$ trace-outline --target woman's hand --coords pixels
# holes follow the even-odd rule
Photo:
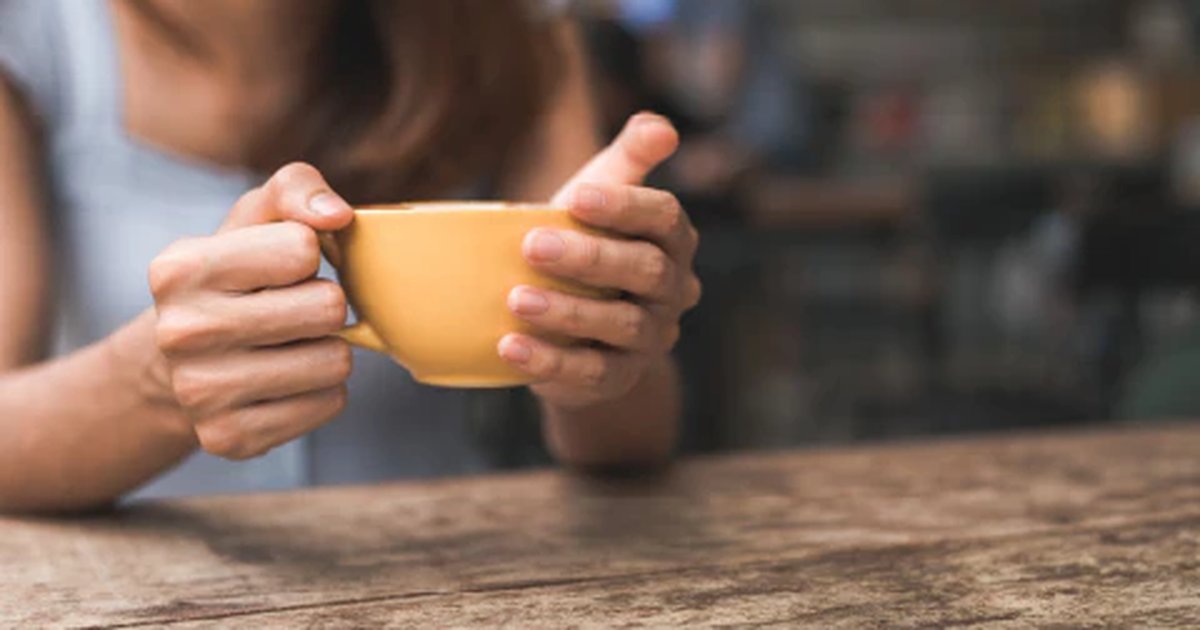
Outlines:
[[[294,163],[278,171],[265,185],[246,194],[235,204],[223,226],[215,235],[178,241],[161,253],[150,265],[149,279],[156,306],[158,347],[166,361],[170,394],[191,419],[200,445],[210,453],[233,460],[254,457],[311,430],[338,415],[346,401],[345,381],[351,372],[351,351],[347,343],[330,335],[344,326],[346,299],[338,284],[315,278],[321,257],[316,230],[337,230],[348,224],[354,215],[348,204],[333,192],[315,167]]]
[[[527,286],[515,287],[507,299],[513,312],[540,330],[594,343],[588,346],[560,347],[533,336],[509,334],[500,341],[499,352],[507,361],[541,381],[531,388],[543,401],[564,408],[576,408],[615,399],[630,391],[654,362],[669,353],[679,337],[679,317],[699,301],[701,288],[692,266],[699,236],[675,197],[667,192],[638,186],[650,171],[674,152],[678,145],[678,135],[668,121],[655,115],[643,114],[633,117],[616,140],[579,172],[555,198],[566,205],[579,221],[616,235],[608,238],[569,230],[537,229],[528,234],[524,242],[524,257],[537,269],[591,286],[621,291],[625,297],[619,300],[590,299]]]

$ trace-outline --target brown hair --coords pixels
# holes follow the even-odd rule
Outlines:
[[[433,197],[497,172],[506,160],[529,141],[535,123],[561,80],[561,56],[554,21],[537,15],[528,0],[341,0],[320,49],[315,51],[310,74],[305,80],[307,97],[260,136],[251,165],[267,172],[295,159],[311,162],[324,172],[332,185],[356,204]],[[150,11],[144,2],[136,2],[144,16]]]

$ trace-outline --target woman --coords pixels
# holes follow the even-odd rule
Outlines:
[[[420,388],[380,356],[356,355],[332,335],[345,321],[345,297],[335,283],[318,278],[317,233],[346,226],[354,203],[482,194],[481,182],[501,198],[553,199],[569,206],[580,220],[624,236],[604,239],[575,232],[534,231],[522,251],[536,269],[619,291],[629,299],[604,302],[518,287],[510,294],[509,308],[538,328],[596,342],[574,350],[513,333],[499,343],[499,355],[536,378],[544,433],[552,453],[571,466],[653,465],[670,453],[680,413],[678,384],[668,353],[678,334],[678,318],[699,299],[699,284],[690,269],[697,236],[671,194],[638,186],[648,171],[674,151],[678,137],[665,119],[636,115],[611,145],[600,151],[594,142],[580,52],[571,26],[519,0],[305,0],[0,0],[0,328],[0,510],[17,511],[72,510],[104,505],[155,478],[145,494],[242,490],[476,470],[482,460],[464,440],[467,405],[460,393]]]

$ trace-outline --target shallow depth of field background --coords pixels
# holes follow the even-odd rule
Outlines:
[[[1182,0],[632,0],[576,2],[585,26],[597,91],[609,132],[631,112],[648,107],[672,116],[684,133],[683,149],[654,182],[678,192],[703,230],[699,264],[707,291],[703,306],[688,318],[681,354],[688,380],[687,450],[766,447],[1087,422],[1175,417],[1200,414],[1200,323],[1195,296],[1200,272],[1200,67],[1197,56],[1200,5]]]

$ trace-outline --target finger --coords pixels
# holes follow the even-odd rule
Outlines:
[[[297,221],[318,230],[332,231],[345,227],[353,219],[353,211],[347,202],[337,195],[316,168],[308,164],[297,162],[282,167],[262,186],[247,193],[237,202],[222,226],[221,232],[251,225],[287,220]]]
[[[660,325],[647,309],[626,301],[590,299],[521,285],[512,290],[508,297],[508,305],[517,316],[546,332],[562,334],[572,338],[598,341],[614,347],[630,350],[656,350],[661,343]]]
[[[352,354],[349,344],[338,338],[325,338],[320,340],[252,350],[188,361],[177,367],[171,373],[172,386],[178,403],[191,414],[203,417],[255,403],[279,399],[338,386],[348,378],[352,369]]]
[[[524,240],[523,253],[527,261],[535,268],[559,277],[578,281],[594,287],[619,289],[649,300],[666,301],[672,299],[675,265],[662,249],[646,241],[626,241],[594,236],[575,231],[540,228],[531,231]]]
[[[241,408],[223,416],[202,420],[196,423],[195,431],[202,448],[212,454],[229,459],[242,460],[263,455],[271,449],[313,430],[337,416],[345,406],[347,395],[344,385],[332,388]]]
[[[589,389],[601,392],[624,391],[632,386],[637,377],[634,355],[617,351],[582,347],[566,348],[554,345],[530,336],[518,334],[510,334],[501,339],[498,348],[501,357],[520,370],[543,382],[551,382]]]
[[[340,286],[330,281],[317,279],[288,287],[241,295],[219,295],[201,300],[160,307],[158,311],[157,339],[160,350],[169,355],[183,355],[224,350],[246,346],[272,346],[299,340],[323,337],[339,331],[344,325],[347,311],[345,295]]]
[[[574,187],[581,183],[604,182],[618,184],[640,184],[653,169],[675,152],[679,144],[679,134],[665,117],[649,113],[641,113],[632,117],[614,141],[599,153],[575,175],[555,198],[555,203],[564,204],[570,199]]]
[[[572,214],[582,222],[619,233],[648,239],[660,245],[676,257],[691,258],[695,253],[699,237],[688,216],[675,196],[667,191],[635,186],[607,184],[584,184],[577,187],[569,205]]]
[[[671,351],[678,342],[681,335],[680,319],[683,314],[688,309],[676,304],[651,303],[644,306],[658,326],[656,330],[658,344],[656,348],[665,352]]]
[[[584,340],[599,341],[613,347],[632,350],[651,350],[659,347],[659,324],[646,308],[620,300],[597,300],[531,287],[517,287],[509,292],[509,307],[517,316],[541,330]]]
[[[221,291],[247,291],[291,285],[316,275],[320,262],[320,252],[316,233],[310,228],[296,222],[288,221],[242,228],[208,237],[186,239],[173,243],[153,261],[149,273],[151,292],[159,299],[182,288],[205,287]]]

